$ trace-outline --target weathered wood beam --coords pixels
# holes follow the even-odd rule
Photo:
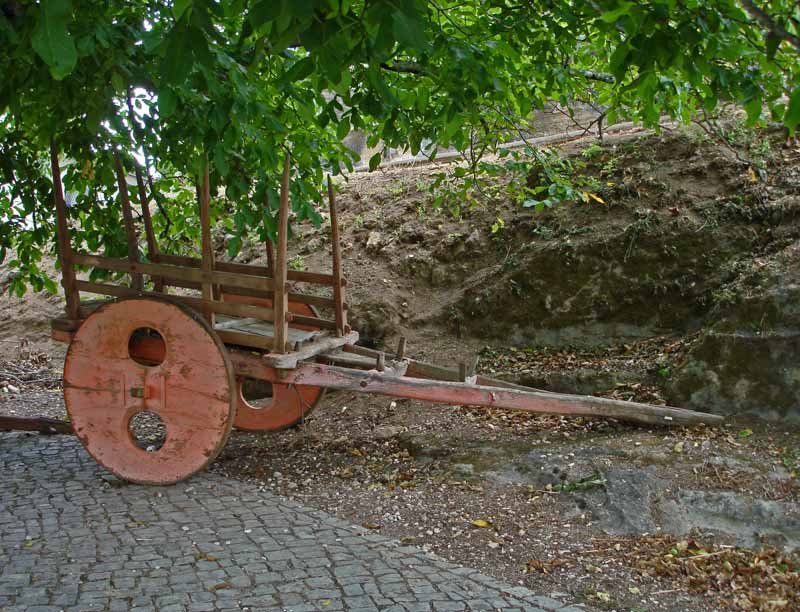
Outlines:
[[[233,287],[239,287],[264,291],[270,291],[273,287],[273,281],[268,278],[232,272],[226,272],[215,270],[211,271],[199,268],[174,265],[167,263],[150,263],[142,262],[132,263],[124,259],[113,258],[83,253],[74,253],[72,259],[76,264],[129,273],[138,273],[199,283],[229,285]]]
[[[127,242],[128,259],[131,264],[135,264],[139,262],[138,241],[138,237],[135,229],[125,172],[119,152],[115,150],[113,156],[114,156],[115,170]],[[134,289],[141,290],[143,287],[143,278],[141,273],[132,273],[132,285]]]
[[[338,335],[340,336],[349,331],[346,318],[346,312],[344,307],[345,295],[345,289],[342,285],[341,281],[342,277],[342,271],[340,238],[337,209],[336,208],[335,195],[331,177],[328,174],[327,183],[331,228],[332,250],[332,265],[334,282],[333,287],[333,294],[336,329]]]
[[[271,274],[269,267],[233,262],[225,262],[219,261],[215,263],[215,270],[246,275],[263,276]],[[332,274],[302,271],[287,270],[287,280],[291,281],[332,286],[334,281]],[[168,254],[161,254],[161,261],[169,264],[199,268],[201,263],[199,259],[193,257]],[[341,282],[343,287],[347,285],[346,279],[342,278]]]
[[[67,214],[57,148],[54,139],[51,143],[50,155],[57,223],[57,238],[59,262],[61,266],[62,284],[65,295],[67,318],[77,320],[80,301],[79,293],[75,283],[76,279],[74,272]]]
[[[610,418],[646,425],[693,425],[701,423],[720,424],[725,420],[721,416],[666,406],[658,406],[605,398],[495,387],[385,375],[374,371],[362,371],[311,363],[298,363],[295,369],[278,373],[268,366],[266,359],[249,361],[238,352],[235,357],[232,352],[232,359],[237,370],[246,368],[248,376],[285,384],[309,385],[426,401],[434,403],[453,405],[468,405],[510,409],[537,413]]]
[[[67,421],[43,417],[22,417],[6,416],[0,415],[0,431],[36,431],[42,434],[48,435],[61,434],[73,434],[74,432],[71,423]]]
[[[200,197],[201,249],[201,269],[207,275],[211,275],[214,270],[214,255],[211,234],[210,187],[208,152],[204,152]],[[201,291],[204,302],[214,302],[214,283],[207,281],[202,281]],[[207,307],[203,307],[203,315],[213,327],[215,319],[214,311]]]
[[[266,321],[271,321],[273,314],[272,309],[257,306],[234,302],[210,301],[191,296],[171,295],[166,299],[183,303],[195,309],[199,312],[209,311],[219,314],[241,317],[251,317]],[[119,297],[140,297],[165,298],[162,293],[134,289],[110,284],[82,281],[77,281],[79,290],[89,293]]]
[[[285,158],[281,184],[277,250],[273,273],[274,279],[274,294],[273,298],[274,318],[274,338],[273,351],[277,353],[285,353],[285,347],[288,336],[288,322],[286,316],[288,312],[287,264],[288,236],[289,197],[290,179],[290,155],[287,150]]]

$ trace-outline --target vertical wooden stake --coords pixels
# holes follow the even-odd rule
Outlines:
[[[273,353],[284,353],[286,349],[286,344],[288,337],[287,310],[288,312],[287,271],[288,227],[289,203],[290,155],[287,151],[285,159],[283,174],[281,185],[277,250],[275,264],[273,272],[274,280],[274,293],[273,297],[274,317],[274,336]]]
[[[128,246],[128,258],[131,263],[136,263],[139,261],[138,250],[138,239],[135,229],[124,168],[118,151],[114,151],[115,168],[122,211]],[[132,273],[132,285],[135,290],[140,291],[143,289],[143,279],[141,274]]]
[[[210,184],[208,155],[204,152],[203,157],[200,197],[201,247],[201,269],[210,275],[214,268],[214,256],[211,237],[210,190]],[[213,286],[209,277],[208,282],[202,282],[202,299],[213,302],[214,296]],[[215,320],[214,313],[206,308],[203,315],[213,327]]]
[[[136,178],[139,198],[148,248],[148,257],[151,262],[158,263],[159,259],[159,251],[150,213],[148,199],[145,184],[142,175],[141,170],[134,160]],[[153,280],[156,292],[161,292],[165,289],[162,277],[154,276]]]
[[[140,204],[148,248],[148,257],[151,262],[158,263],[159,259],[159,251],[150,213],[147,193],[141,170],[135,159],[133,161],[137,185],[139,202]],[[132,90],[129,86],[126,98],[129,120],[131,128],[131,140],[133,143],[133,135],[136,134],[138,143],[143,147],[140,131],[136,129],[135,115],[132,100]],[[164,289],[163,277],[154,276],[152,278],[156,292],[162,292]]]
[[[62,286],[64,290],[66,303],[66,312],[69,319],[75,320],[79,318],[79,312],[80,300],[72,260],[72,255],[66,209],[57,148],[54,140],[51,140],[51,164],[54,192],[54,199],[57,221],[57,234],[58,252],[62,276]]]
[[[459,381],[462,382],[466,382],[467,376],[467,364],[463,362],[459,362]]]
[[[329,174],[327,180],[328,195],[330,210],[332,240],[333,296],[335,311],[335,319],[337,335],[340,336],[348,332],[347,325],[346,314],[344,309],[345,295],[345,291],[342,282],[340,243],[338,218],[335,201],[334,188]]]
[[[400,336],[398,343],[398,347],[396,353],[396,357],[395,357],[397,361],[404,359],[406,348],[406,336]]]
[[[274,276],[274,254],[273,243],[268,235],[265,244],[267,259],[267,272],[268,276]],[[264,211],[265,215],[269,213],[268,198],[268,189],[265,188],[263,202]]]
[[[476,372],[479,361],[480,358],[478,354],[475,354],[469,363],[467,369],[467,377],[474,377],[476,374]]]
[[[385,372],[385,355],[383,351],[380,352],[378,352],[376,359],[376,368],[378,372]]]
[[[274,251],[273,244],[271,239],[267,238],[266,247],[267,261],[267,265],[268,275],[274,275],[275,261]]]

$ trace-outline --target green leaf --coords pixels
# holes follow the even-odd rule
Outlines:
[[[300,81],[306,78],[313,72],[314,66],[314,62],[312,57],[308,56],[294,64],[287,72],[284,79],[288,82]]]
[[[630,13],[631,3],[627,2],[623,2],[621,7],[615,10],[606,12],[600,15],[601,20],[607,23],[613,23],[617,21],[622,16]]]
[[[371,156],[369,160],[369,170],[372,171],[376,169],[379,165],[381,161],[382,156],[380,152],[378,152]]]
[[[72,72],[77,63],[77,53],[73,38],[68,29],[68,25],[72,20],[72,9],[70,0],[43,0],[40,14],[33,32],[31,41],[34,49],[44,62],[49,66],[51,74],[55,80],[62,80]]]
[[[229,257],[234,258],[240,252],[242,244],[242,240],[240,236],[234,236],[229,239],[227,249]]]
[[[311,18],[314,14],[314,0],[292,0],[289,4],[289,10],[292,15],[304,19]]]
[[[173,114],[177,105],[177,98],[174,92],[169,89],[163,89],[158,96],[158,103],[159,113],[162,118],[167,118]]]
[[[342,140],[347,137],[350,131],[350,122],[346,119],[342,118],[337,126],[337,130],[336,133],[337,139]]]
[[[253,5],[249,11],[248,18],[253,27],[257,28],[267,22],[273,21],[279,17],[284,8],[284,2],[281,0],[262,0]]]
[[[793,133],[798,124],[800,124],[800,86],[797,86],[793,92],[790,98],[788,107],[784,116],[784,123],[791,132]]]
[[[394,17],[393,30],[398,42],[407,47],[420,50],[424,49],[429,45],[425,34],[425,28],[424,23],[420,20],[401,12],[395,12]]]
[[[173,14],[176,20],[179,20],[185,11],[192,5],[194,0],[174,0],[173,5]]]
[[[177,27],[170,32],[166,41],[165,53],[160,66],[162,76],[166,82],[172,85],[180,85],[185,82],[194,64],[193,44],[192,37],[188,29],[184,27]]]
[[[766,42],[767,57],[771,60],[774,59],[776,53],[780,45],[782,38],[773,32],[769,32],[767,35]]]
[[[123,80],[119,73],[116,72],[111,75],[111,82],[115,92],[120,93],[125,91],[125,85]]]

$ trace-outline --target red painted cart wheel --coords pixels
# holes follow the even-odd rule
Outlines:
[[[237,377],[236,384],[237,406],[234,426],[242,431],[273,432],[289,428],[300,423],[320,403],[325,391],[324,387],[274,384],[258,381],[253,382],[262,388],[262,398],[255,400],[246,398],[248,385],[245,379]],[[271,308],[272,304],[271,300],[263,298],[253,298],[229,294],[223,294],[223,301],[239,302]],[[288,311],[300,315],[317,317],[319,313],[310,305],[297,302],[290,302]],[[314,330],[318,328],[302,325],[291,325],[299,329]]]
[[[92,312],[76,332],[67,352],[64,373],[64,391],[65,403],[76,434],[92,457],[111,472],[123,479],[144,484],[171,484],[186,478],[206,467],[221,452],[232,427],[236,402],[233,369],[223,344],[205,321],[186,307],[164,300],[133,298],[109,303]],[[142,346],[150,347],[148,351],[135,350]]]

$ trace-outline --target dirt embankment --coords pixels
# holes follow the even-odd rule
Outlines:
[[[565,152],[586,167],[581,172],[601,180],[600,202],[562,204],[540,214],[511,204],[504,199],[477,198],[455,218],[446,207],[435,209],[426,187],[441,169],[429,166],[352,176],[340,199],[353,319],[368,344],[392,346],[400,333],[448,359],[465,360],[441,332],[461,338],[460,345],[474,350],[484,344],[512,346],[521,349],[598,349],[664,336],[690,341],[690,346],[659,361],[650,379],[673,402],[728,414],[753,413],[778,418],[800,418],[798,343],[800,323],[796,315],[797,253],[800,225],[800,151],[783,147],[778,134],[758,134],[759,166],[741,161],[731,150],[693,135],[675,133],[662,136],[620,136],[588,151],[584,143],[567,147]],[[312,268],[327,265],[327,236],[308,228],[297,261]],[[724,362],[708,361],[722,332],[725,327]],[[765,373],[771,379],[767,393],[756,384]],[[760,365],[739,356],[752,351],[760,355]],[[737,377],[749,380],[732,394],[729,389]],[[602,381],[588,391],[603,392]],[[589,372],[575,376],[585,383]]]

